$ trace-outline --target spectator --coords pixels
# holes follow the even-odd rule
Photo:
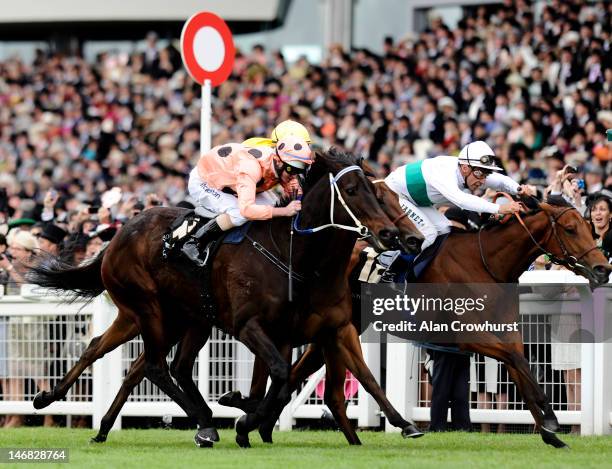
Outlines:
[[[60,255],[60,250],[63,240],[68,233],[62,228],[56,225],[50,223],[44,225],[41,233],[38,238],[40,249],[43,252],[56,256]]]
[[[8,344],[7,335],[7,322],[8,318],[4,316],[0,316],[0,389],[1,387],[0,395],[6,396],[7,392],[8,362],[8,352],[7,348]],[[7,271],[3,269],[0,269],[0,296],[4,294],[4,290],[8,281],[9,276]],[[7,243],[5,236],[0,234],[0,260],[3,260],[6,255]],[[5,421],[5,417],[0,415],[0,427],[4,425]]]
[[[9,323],[9,327],[7,336],[9,341],[8,362],[7,396],[8,400],[23,400],[25,379],[33,378],[39,390],[49,391],[49,385],[46,371],[47,359],[49,355],[47,346],[49,341],[47,326],[38,323],[38,318],[34,319],[26,317],[11,317]],[[12,261],[5,256],[0,262],[0,266],[9,273],[12,281],[19,287],[23,282],[23,275],[28,266],[33,260],[39,247],[36,238],[30,233],[26,231],[18,231],[11,238],[8,251],[12,257]],[[3,428],[17,427],[23,425],[25,418],[21,415],[7,416]],[[44,421],[45,427],[54,425],[52,415],[46,415]]]
[[[612,258],[612,231],[610,227],[612,216],[612,199],[607,195],[600,192],[593,195],[589,203],[589,217],[591,224],[593,235],[599,248],[609,260]]]

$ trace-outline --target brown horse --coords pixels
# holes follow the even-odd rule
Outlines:
[[[212,265],[212,288],[217,307],[214,315],[207,319],[200,310],[199,283],[189,272],[161,260],[161,237],[179,213],[177,209],[152,209],[131,220],[124,226],[105,251],[90,264],[80,267],[69,267],[56,260],[47,260],[32,269],[29,280],[42,286],[75,292],[78,296],[94,297],[106,289],[119,309],[118,317],[103,335],[94,339],[77,364],[52,391],[39,393],[33,402],[36,408],[44,407],[64,396],[81,372],[98,358],[133,336],[138,329],[142,334],[145,350],[144,374],[198,422],[200,441],[218,441],[218,435],[212,424],[212,413],[201,397],[197,398],[191,389],[180,389],[170,378],[165,357],[169,349],[190,326],[197,325],[204,344],[213,324],[238,338],[267,364],[273,383],[255,413],[250,414],[237,425],[237,441],[244,446],[248,446],[248,432],[259,425],[270,411],[288,399],[287,385],[289,366],[286,356],[293,342],[312,342],[320,335],[327,335],[349,323],[351,319],[339,305],[348,301],[343,286],[344,274],[357,234],[369,234],[370,243],[382,250],[396,239],[398,231],[379,206],[370,184],[352,158],[331,149],[317,158],[307,176],[300,224],[314,232],[319,226],[340,227],[344,230],[321,230],[311,236],[295,237],[293,260],[294,266],[308,281],[298,289],[296,302],[287,301],[287,276],[252,247],[263,247],[269,255],[276,245],[282,259],[288,259],[289,232],[287,220],[279,219],[254,224],[250,231],[250,242],[230,247],[222,245]]]
[[[381,180],[375,178],[372,170],[365,161],[359,162],[370,181],[372,181],[377,200],[387,215],[395,224],[399,230],[400,244],[404,252],[417,254],[423,239],[422,235],[416,230],[414,225],[405,215],[398,202],[397,195]],[[195,394],[197,388],[193,382],[191,371],[195,362],[198,352],[207,340],[202,331],[194,326],[186,330],[180,340],[176,354],[170,368],[170,373],[177,381],[183,390],[188,389]],[[113,402],[101,421],[100,428],[97,435],[92,438],[92,442],[102,442],[106,441],[108,434],[126,401],[133,390],[144,378],[144,353],[141,353],[131,366]],[[264,377],[264,392],[268,374],[264,366],[265,372],[253,374]],[[354,250],[352,258],[358,257],[363,247],[359,246],[358,250]],[[256,410],[256,405],[251,405],[248,410],[252,411]],[[271,436],[269,436],[264,440],[271,441]],[[134,328],[134,337],[137,333],[136,327]],[[263,397],[263,392],[257,401]],[[261,361],[257,359],[257,365]],[[341,412],[345,411],[343,406]]]
[[[587,223],[576,210],[557,199],[546,203],[538,204],[538,208],[524,218],[524,224],[513,222],[506,225],[497,225],[477,233],[458,233],[450,236],[439,253],[418,279],[420,283],[517,283],[519,277],[540,254],[547,253],[557,262],[588,278],[593,288],[606,282],[612,268],[595,245]],[[461,349],[478,353],[494,358],[504,363],[533,416],[545,442],[556,447],[566,446],[554,435],[559,426],[549,401],[534,377],[524,356],[522,338],[519,332],[496,337],[492,335],[485,337],[480,333],[465,333],[459,345]],[[318,344],[311,344],[292,369],[289,382],[292,390],[324,364],[325,354]],[[247,411],[255,405],[265,389],[267,374],[264,365],[256,359],[251,392],[248,399],[240,399],[239,393],[233,393],[226,397],[227,403]],[[326,381],[326,401],[328,392],[334,395],[330,400],[344,402],[343,385],[344,367],[340,366],[334,370],[335,380]],[[485,311],[479,322],[494,319],[501,323],[510,321],[516,312],[503,310]],[[347,341],[357,341],[358,326],[346,329],[350,337]],[[353,321],[358,324],[361,317],[358,304],[354,311]],[[346,366],[353,372],[350,362],[350,354],[346,351],[340,351],[349,361]]]

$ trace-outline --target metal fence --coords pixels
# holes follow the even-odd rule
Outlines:
[[[95,428],[112,401],[130,365],[142,350],[142,341],[137,338],[100,359],[78,379],[65,399],[39,411],[34,411],[31,401],[38,390],[53,386],[77,360],[91,338],[103,332],[114,319],[116,309],[103,294],[90,304],[62,304],[60,299],[38,288],[23,288],[21,296],[5,296],[0,299],[0,414],[47,414],[92,415]],[[560,316],[579,318],[581,307],[592,305],[593,298],[585,280],[568,272],[528,272],[521,279],[522,285],[543,286],[573,286],[576,291],[565,299],[562,313],[539,293],[521,295],[521,325],[525,341],[525,350],[531,366],[552,402],[562,425],[581,425],[582,434],[610,433],[612,402],[612,370],[607,369],[612,361],[612,346],[607,343],[573,344],[565,354],[580,355],[580,374],[553,369],[553,348],[554,318]],[[365,359],[378,380],[384,379],[387,396],[402,414],[418,421],[429,421],[429,389],[424,366],[425,353],[410,343],[389,343],[384,346],[369,343],[363,345]],[[225,392],[237,389],[248,395],[253,357],[243,345],[215,329],[211,339],[200,352],[193,371],[194,380],[216,416],[232,418],[242,414],[239,410],[218,405],[216,401]],[[473,358],[471,417],[474,423],[532,424],[533,420],[500,364],[477,356]],[[298,390],[280,418],[280,429],[290,429],[298,418],[321,418],[325,408],[322,398],[324,369],[320,369]],[[121,416],[184,416],[183,411],[146,379],[134,391],[122,411]],[[348,398],[347,413],[363,427],[380,425],[380,415],[376,402],[348,375],[345,390]],[[606,293],[601,315],[612,315],[612,295]],[[582,318],[581,321],[600,321],[605,328],[605,318]],[[582,392],[580,400],[571,399],[577,388]],[[386,423],[386,430],[395,430]],[[115,428],[120,428],[120,417]]]

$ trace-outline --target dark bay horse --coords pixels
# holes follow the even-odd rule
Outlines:
[[[524,225],[516,221],[506,224],[496,225],[479,233],[454,233],[447,240],[436,257],[418,279],[423,283],[517,283],[519,277],[541,253],[549,253],[553,259],[588,279],[592,287],[606,283],[611,269],[604,256],[595,246],[588,224],[573,207],[567,206],[563,200],[553,200],[548,203],[539,204],[538,208],[524,218]],[[545,442],[556,447],[566,446],[556,436],[559,426],[547,396],[542,391],[531,371],[524,355],[522,338],[520,332],[510,333],[505,337],[483,337],[484,332],[471,334],[466,332],[459,345],[461,349],[485,355],[503,362],[531,412]],[[324,354],[319,344],[311,344],[292,368],[289,382],[292,390],[324,364]],[[231,404],[244,410],[252,409],[265,389],[267,376],[265,368],[257,359],[249,399],[240,399],[240,395],[231,397]],[[343,385],[344,368],[340,366],[335,371],[335,379],[326,382],[326,393],[335,394],[335,399],[344,402]],[[509,321],[515,315],[513,311],[500,309],[493,312],[484,310],[480,322],[493,319],[501,323]],[[358,304],[354,310],[353,323],[359,324],[361,317]],[[350,331],[351,340],[357,341],[358,325]]]
[[[217,308],[213,319],[204,317],[199,299],[199,282],[193,276],[161,259],[161,237],[180,211],[175,209],[151,209],[132,219],[120,230],[107,249],[88,265],[78,267],[66,266],[55,259],[45,260],[30,271],[29,280],[44,287],[73,291],[79,296],[93,298],[106,289],[118,308],[118,317],[103,335],[94,339],[77,364],[52,391],[39,393],[33,402],[36,408],[44,407],[65,396],[67,391],[84,369],[104,354],[130,338],[139,330],[144,341],[144,374],[198,422],[198,438],[204,441],[218,441],[218,435],[212,424],[212,413],[202,398],[185,382],[186,389],[179,388],[170,377],[165,357],[171,347],[189,327],[196,325],[203,345],[214,325],[238,338],[269,367],[273,384],[255,412],[250,414],[237,425],[237,441],[244,446],[248,446],[248,432],[259,425],[270,411],[288,398],[286,382],[289,374],[288,353],[293,342],[314,342],[317,336],[327,336],[351,322],[351,315],[337,305],[350,301],[343,286],[345,272],[356,237],[368,233],[370,242],[379,249],[384,249],[396,239],[398,231],[381,209],[370,184],[353,158],[333,150],[317,158],[307,176],[300,222],[302,227],[341,226],[344,230],[322,230],[308,237],[297,237],[294,243],[294,268],[309,280],[297,290],[297,300],[291,303],[287,300],[288,281],[285,274],[254,250],[251,243],[221,247],[212,264],[212,288]],[[250,232],[253,241],[271,251],[271,242],[280,248],[282,259],[288,256],[289,228],[287,219],[274,219],[269,222],[255,223]]]
[[[373,184],[377,200],[389,218],[393,220],[399,231],[400,243],[403,250],[408,253],[417,253],[423,238],[401,208],[396,195],[382,180],[376,179],[365,161],[359,162],[369,179]],[[178,382],[181,388],[195,390],[197,389],[192,380],[191,372],[198,353],[206,339],[196,326],[191,326],[181,339],[174,359],[170,367],[170,373]],[[131,366],[114,400],[109,409],[102,419],[98,433],[91,441],[95,442],[102,442],[106,441],[108,434],[121,410],[135,386],[144,379],[144,353],[141,353]],[[254,374],[264,378],[263,391],[268,377],[267,369],[263,366],[264,372]],[[363,248],[361,246],[357,251],[353,251],[353,258],[358,257]],[[266,437],[262,432],[265,441],[271,441],[271,435]],[[252,405],[248,410],[252,411],[256,410],[256,405]],[[339,412],[346,413],[343,405]],[[134,337],[138,332],[134,326]],[[383,393],[378,387],[376,393]],[[264,396],[262,392],[257,402]],[[262,362],[257,358],[257,364]]]

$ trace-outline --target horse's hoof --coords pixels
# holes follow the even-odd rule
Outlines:
[[[236,403],[240,402],[243,398],[241,392],[238,390],[234,391],[230,391],[222,395],[218,400],[218,404],[225,406],[232,407],[236,407]]]
[[[560,426],[556,418],[553,416],[554,417],[549,419],[545,418],[543,423],[542,428],[549,432],[555,433],[559,431],[560,430]]]
[[[565,448],[569,449],[569,446],[559,439],[555,433],[545,427],[541,427],[540,433],[542,438],[545,443],[551,445],[556,448]]]
[[[103,435],[99,433],[100,434],[98,434],[90,439],[90,443],[104,443],[107,439],[107,435]]]
[[[46,407],[52,403],[53,401],[52,396],[51,398],[51,393],[44,391],[39,391],[41,392],[37,393],[33,401],[33,405],[35,409],[41,409]]]
[[[217,442],[220,440],[219,435],[217,431],[214,427],[209,427],[207,428],[203,428],[199,429],[194,438],[196,445],[203,447],[212,447],[213,442]]]
[[[250,448],[251,446],[249,440],[248,434],[244,435],[238,434],[236,436],[236,443],[242,448]]]
[[[262,425],[258,429],[262,442],[271,444],[273,443],[272,436],[273,428],[274,427],[270,428],[268,426]]]
[[[197,447],[198,446],[200,448],[212,448],[213,446],[213,442],[209,441],[203,440],[198,439],[198,435],[196,434],[195,438],[194,436],[194,441]]]
[[[237,433],[241,435],[248,435],[249,431],[247,427],[247,414],[244,414],[237,420],[235,428]]]
[[[419,430],[418,429],[414,424],[409,424],[409,425],[403,428],[401,433],[403,438],[416,438],[420,437],[424,435],[424,433]]]

